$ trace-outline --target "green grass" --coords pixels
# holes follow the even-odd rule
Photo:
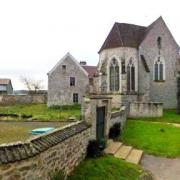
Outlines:
[[[171,157],[175,157],[180,156],[180,128],[169,125],[162,123],[155,123],[142,121],[130,120],[128,120],[120,139],[122,141],[126,144],[131,145],[134,147],[144,150],[146,153],[155,155],[160,156]]]
[[[73,116],[74,117],[77,119],[80,119],[80,105],[68,106],[56,107],[48,108],[46,104],[31,104],[29,105],[17,105],[4,107],[0,107],[0,114],[4,114],[2,113],[9,114],[17,114],[21,116],[22,115],[32,115],[32,119],[35,120],[42,120],[46,121],[53,120],[66,120]],[[20,118],[4,117],[0,117],[0,120],[20,120]]]
[[[112,107],[111,112],[115,112],[120,110],[120,108]]]
[[[176,113],[176,110],[164,110],[163,115],[162,117],[152,118],[138,118],[138,120],[148,121],[163,122],[176,123],[180,123],[180,115]]]
[[[128,163],[124,161],[111,156],[105,156],[107,157],[103,157],[94,159],[87,159],[81,163],[80,164],[75,170],[69,178],[68,176],[68,180],[138,180],[140,179],[140,175],[145,172],[139,166]]]
[[[27,139],[32,136],[29,132],[30,130],[41,127],[53,127],[58,128],[56,127],[61,127],[67,124],[68,123],[52,122],[0,122],[0,144],[5,143],[9,143],[19,141],[23,141]]]

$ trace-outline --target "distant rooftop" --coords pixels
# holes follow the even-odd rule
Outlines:
[[[96,68],[98,67],[94,66],[82,65],[82,66],[86,72],[87,72],[89,77],[91,78],[95,75],[96,71]]]
[[[10,79],[0,79],[0,85],[7,85],[12,81]]]

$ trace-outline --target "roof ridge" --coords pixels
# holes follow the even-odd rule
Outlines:
[[[138,24],[126,23],[122,22],[124,23],[116,22],[114,23],[116,24],[120,24],[129,25],[136,26],[140,27],[147,28],[147,26],[139,25]]]
[[[122,39],[120,30],[117,24],[115,24],[118,29],[119,38],[122,44],[123,47],[124,45],[123,40]]]

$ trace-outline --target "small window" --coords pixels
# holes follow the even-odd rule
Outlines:
[[[70,86],[75,86],[75,77],[70,77]]]
[[[74,103],[78,103],[78,93],[73,93],[73,101]]]
[[[66,70],[66,65],[62,65],[62,69],[65,70]]]
[[[161,37],[158,37],[157,42],[158,49],[161,49],[162,45],[162,41]]]

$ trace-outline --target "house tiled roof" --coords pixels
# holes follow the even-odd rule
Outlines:
[[[9,84],[11,80],[9,79],[0,79],[0,85],[8,85]]]
[[[97,67],[96,66],[92,66],[84,65],[82,66],[88,74],[91,79],[95,74],[96,72],[96,70]]]
[[[119,47],[135,47],[137,48],[142,41],[146,33],[147,27],[137,25],[122,23],[118,23],[116,22],[110,32],[102,46],[99,52],[100,52],[104,49]]]

